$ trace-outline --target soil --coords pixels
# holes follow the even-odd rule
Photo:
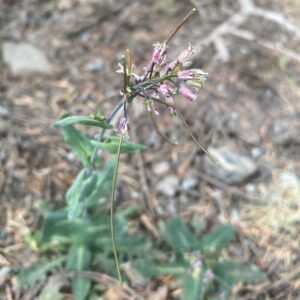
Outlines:
[[[255,264],[267,274],[266,282],[255,286],[237,286],[234,292],[238,299],[296,299],[300,298],[299,213],[299,193],[290,199],[288,194],[279,191],[281,174],[286,171],[300,177],[299,101],[300,93],[300,41],[299,2],[295,0],[283,1],[255,1],[255,6],[264,10],[261,16],[249,14],[238,28],[233,27],[222,35],[217,35],[218,31],[233,15],[244,16],[239,10],[247,1],[209,0],[205,1],[145,0],[139,1],[121,0],[55,0],[5,0],[0,3],[0,41],[30,42],[46,54],[54,69],[51,75],[30,74],[12,75],[8,66],[0,61],[0,107],[7,109],[0,117],[0,267],[9,267],[10,272],[3,280],[0,276],[1,299],[26,299],[26,294],[15,287],[15,276],[19,268],[27,266],[38,256],[23,239],[37,228],[39,220],[38,208],[43,202],[55,209],[63,206],[65,193],[81,166],[56,130],[50,125],[63,114],[89,115],[99,108],[106,114],[118,103],[122,79],[115,71],[121,54],[128,48],[132,51],[134,63],[140,71],[146,65],[155,42],[164,40],[181,17],[194,6],[200,10],[170,43],[169,52],[174,57],[191,42],[201,49],[193,61],[194,67],[201,67],[210,74],[201,92],[199,102],[187,104],[186,100],[178,97],[176,103],[197,138],[207,147],[226,147],[254,160],[260,171],[241,184],[229,185],[207,174],[204,169],[204,157],[182,126],[162,109],[157,121],[164,134],[180,140],[180,147],[174,147],[164,142],[154,129],[145,107],[138,103],[129,110],[131,122],[131,138],[136,142],[145,144],[150,148],[141,155],[124,157],[120,168],[118,204],[122,207],[135,202],[142,207],[146,199],[150,208],[163,218],[178,213],[188,220],[195,215],[201,215],[208,229],[216,223],[230,223],[236,228],[238,241],[229,254],[234,260]],[[175,195],[169,197],[156,189],[158,183],[171,174],[177,177],[180,184],[192,177],[200,183],[188,189],[179,188]],[[267,11],[281,16],[283,21],[279,22],[266,18]],[[245,31],[252,34],[252,40],[245,37]],[[274,193],[279,201],[271,201]],[[287,224],[294,230],[285,230]],[[294,30],[285,25],[292,23]],[[145,214],[151,216],[145,207]]]

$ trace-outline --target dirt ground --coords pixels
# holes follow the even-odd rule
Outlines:
[[[201,67],[210,74],[196,104],[187,105],[184,99],[177,98],[177,104],[197,138],[207,147],[225,147],[253,160],[258,170],[253,176],[237,184],[229,184],[206,172],[203,156],[182,127],[166,112],[161,113],[158,122],[164,133],[181,141],[181,147],[173,147],[163,141],[155,131],[144,107],[137,104],[130,111],[132,140],[149,145],[149,151],[122,161],[119,189],[119,205],[137,202],[140,206],[146,201],[162,218],[177,213],[188,219],[196,215],[201,217],[208,228],[218,222],[230,223],[237,229],[237,243],[229,252],[236,261],[254,263],[266,273],[266,281],[256,286],[237,286],[235,292],[242,299],[300,299],[300,185],[300,118],[300,2],[296,0],[254,0],[208,0],[204,1],[148,0],[133,1],[129,0],[1,0],[0,5],[0,45],[6,41],[31,43],[45,53],[53,68],[51,74],[45,75],[31,73],[14,75],[7,64],[0,62],[0,186],[0,269],[7,266],[10,270],[0,282],[1,299],[23,299],[15,286],[15,276],[18,269],[34,260],[35,255],[24,241],[24,237],[36,228],[38,221],[37,208],[43,201],[56,208],[63,205],[64,194],[80,167],[58,132],[49,126],[64,113],[88,115],[95,112],[98,108],[107,113],[118,101],[121,79],[115,71],[120,54],[128,48],[132,51],[135,64],[140,71],[150,57],[153,43],[164,39],[179,19],[194,6],[199,11],[173,40],[169,48],[172,56],[191,43],[200,49],[194,60],[195,67]],[[198,180],[198,184],[178,189],[174,195],[167,195],[157,189],[158,183],[174,175],[180,186],[191,178]]]

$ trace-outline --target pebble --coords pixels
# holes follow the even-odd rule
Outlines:
[[[88,62],[84,65],[84,69],[87,71],[97,71],[101,70],[103,66],[103,62],[99,60],[97,60]]]
[[[157,191],[161,193],[166,196],[171,197],[175,196],[179,186],[179,179],[178,177],[174,175],[171,175],[166,177],[161,181],[160,181],[157,187]]]
[[[219,179],[229,184],[238,184],[243,182],[257,172],[257,166],[252,160],[247,157],[243,156],[228,149],[224,147],[219,148],[210,148],[209,151],[216,159],[218,162],[217,164],[213,163],[207,158],[205,158],[205,163],[204,165],[205,171],[214,177]]]
[[[4,42],[2,46],[2,53],[4,62],[8,65],[12,73],[16,75],[31,73],[37,73],[50,74],[53,70],[51,65],[43,51],[28,43],[22,43]]]
[[[167,161],[163,161],[158,163],[157,163],[153,165],[153,171],[155,175],[160,176],[167,174],[170,170],[170,166],[168,162]]]
[[[4,284],[4,282],[8,279],[9,275],[9,274],[11,270],[9,267],[5,266],[1,268],[0,269],[0,286]]]
[[[269,128],[269,133],[273,142],[279,145],[281,145],[285,147],[288,146],[295,144],[299,144],[300,142],[299,133],[300,127],[299,120],[296,118],[291,117],[290,119],[286,120],[280,120],[278,121]]]
[[[10,111],[9,110],[9,109],[3,106],[0,106],[0,117],[5,117],[9,116]]]
[[[264,152],[261,148],[257,147],[255,147],[251,149],[251,156],[255,159],[257,159],[261,157],[264,153]]]
[[[186,178],[188,179],[183,180],[182,185],[182,189],[186,191],[188,191],[194,188],[198,185],[198,180],[196,178],[192,177],[190,178]]]

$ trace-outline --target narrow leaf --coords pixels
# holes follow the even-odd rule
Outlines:
[[[116,154],[118,150],[119,138],[120,137],[110,136],[106,136],[103,141],[99,141],[93,140],[91,142],[94,146],[110,153]],[[127,141],[123,141],[120,153],[132,153],[139,152],[145,150],[146,146],[139,144],[135,144]]]
[[[234,237],[234,229],[229,225],[219,225],[219,226],[203,236],[200,240],[198,244],[199,245],[198,249],[206,253],[216,253],[225,248],[228,246]]]
[[[84,167],[89,168],[91,167],[90,158],[93,151],[94,147],[87,137],[83,135],[71,125],[61,128],[61,130],[63,137],[65,141],[72,149],[75,153],[80,159],[84,166]]]
[[[160,223],[160,232],[162,237],[175,251],[179,251],[192,250],[193,246],[197,243],[197,238],[190,230],[186,224],[182,221],[180,217],[177,216],[170,220],[166,223]]]
[[[204,273],[204,269],[202,268],[198,268],[189,273],[185,274],[182,279],[183,299],[184,300],[197,300],[202,299],[201,295]]]
[[[47,260],[41,261],[36,263],[30,267],[26,269],[22,269],[18,275],[17,280],[19,286],[22,287],[26,287],[24,286],[30,287],[34,285],[36,283],[45,279],[49,273],[49,272],[53,272],[59,268],[61,267],[65,260],[65,257],[61,257],[53,259],[51,261]]]
[[[112,125],[108,124],[104,118],[102,119],[95,119],[90,117],[84,116],[67,116],[69,117],[65,117],[55,122],[52,126],[55,128],[62,128],[66,126],[77,124],[81,124],[85,125],[92,126],[100,127],[106,129],[111,129],[112,127]]]
[[[246,266],[236,264],[232,262],[226,261],[222,261],[217,264],[213,267],[213,271],[216,277],[216,279],[223,288],[231,289],[233,285],[234,285],[238,282],[249,283],[257,283],[261,282],[264,278],[264,274],[256,267]]]
[[[91,253],[85,245],[81,244],[74,244],[69,250],[67,262],[67,269],[71,271],[85,271],[90,269],[91,263]],[[80,277],[72,277],[72,289],[73,295],[75,300],[85,300],[90,290],[91,285],[91,281],[89,279]]]

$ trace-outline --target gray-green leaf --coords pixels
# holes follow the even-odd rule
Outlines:
[[[103,141],[92,140],[91,142],[94,146],[110,153],[116,154],[118,150],[119,141],[119,137],[111,136],[105,136],[103,140]],[[139,144],[135,144],[127,141],[123,141],[121,149],[121,153],[132,153],[139,152],[145,150],[146,146]]]
[[[91,263],[91,253],[85,245],[81,244],[73,244],[69,250],[67,262],[67,269],[71,271],[82,271],[89,270]],[[73,295],[75,300],[85,300],[90,290],[91,285],[91,281],[89,279],[76,276],[72,278],[72,289]]]
[[[52,126],[55,128],[63,128],[63,127],[75,124],[81,124],[90,126],[94,126],[106,129],[111,129],[112,127],[112,125],[108,124],[104,118],[102,119],[95,119],[90,117],[84,116],[67,116],[69,117],[65,117],[55,122]]]
[[[182,221],[180,217],[177,216],[170,220],[166,223],[160,223],[159,226],[160,232],[163,239],[176,251],[187,251],[192,250],[195,245],[197,242],[197,238],[191,231],[186,224]]]
[[[89,168],[91,167],[90,158],[93,151],[94,147],[87,137],[83,135],[71,125],[63,127],[62,126],[61,130],[63,137],[65,141],[72,149],[75,153],[80,159],[84,166],[84,167]]]

